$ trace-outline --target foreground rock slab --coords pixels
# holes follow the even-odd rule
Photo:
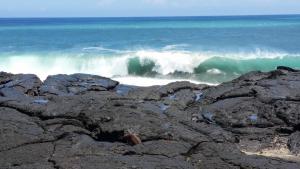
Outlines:
[[[117,169],[160,169],[172,168],[189,169],[225,169],[253,168],[262,169],[300,169],[300,71],[284,67],[280,67],[272,72],[251,72],[232,81],[216,86],[197,85],[187,82],[176,82],[163,86],[141,87],[122,85],[115,81],[99,76],[83,74],[49,76],[45,82],[41,82],[37,76],[33,75],[0,73],[0,169],[96,169],[100,168]]]

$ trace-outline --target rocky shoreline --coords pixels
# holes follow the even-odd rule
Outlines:
[[[241,168],[272,169],[300,169],[300,71],[284,67],[278,67],[278,69],[270,72],[251,72],[229,82],[216,86],[198,85],[187,82],[176,82],[163,86],[139,87],[123,85],[113,80],[97,76],[82,74],[50,76],[43,82],[35,75],[0,73],[0,169],[100,169],[138,169],[142,168],[183,169],[201,168],[206,169],[237,169]]]

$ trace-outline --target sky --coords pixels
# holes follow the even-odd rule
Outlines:
[[[0,0],[0,17],[117,17],[140,16],[200,16],[233,15],[257,15],[280,14],[300,14],[300,0]]]

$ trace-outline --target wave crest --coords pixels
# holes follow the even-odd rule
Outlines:
[[[41,79],[45,79],[48,75],[57,74],[87,73],[110,77],[142,76],[155,77],[155,76],[166,77],[174,77],[179,76],[200,81],[217,83],[231,79],[243,73],[254,70],[259,70],[266,71],[274,69],[279,65],[288,66],[296,68],[300,68],[300,55],[296,54],[290,54],[282,52],[274,52],[259,50],[252,52],[233,52],[222,53],[206,51],[199,52],[195,52],[180,50],[139,50],[131,52],[121,52],[108,55],[102,55],[96,52],[91,53],[87,52],[81,53],[62,53],[34,54],[4,55],[0,56],[0,70],[15,73],[33,73],[38,75]],[[88,48],[85,50],[104,50],[101,48]]]

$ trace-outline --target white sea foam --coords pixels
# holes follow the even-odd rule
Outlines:
[[[120,50],[108,48],[106,48],[102,46],[92,46],[90,47],[86,47],[82,48],[82,51],[85,52],[105,52],[120,53],[128,53],[132,51],[127,50]]]
[[[77,56],[73,57],[69,56],[50,56],[46,57],[34,55],[22,55],[20,56],[13,56],[2,58],[0,56],[0,67],[1,71],[4,71],[14,73],[30,73],[37,74],[41,79],[45,79],[48,75],[59,74],[85,73],[101,75],[107,77],[111,77],[115,75],[121,75],[119,76],[127,75],[127,58],[121,57],[117,59],[114,57],[109,58],[101,57],[87,57],[89,58]]]
[[[218,84],[214,83],[201,82],[188,79],[165,79],[153,78],[141,77],[131,76],[127,76],[125,77],[120,77],[112,78],[117,81],[118,81],[122,84],[134,85],[138,86],[142,86],[147,87],[145,86],[161,85],[165,85],[173,82],[182,81],[188,81],[192,83],[199,84],[217,85]]]
[[[165,45],[167,46],[163,47],[163,50],[177,50],[178,48],[182,48],[190,46],[187,44],[174,44],[172,45]]]
[[[142,64],[146,64],[150,60],[155,63],[153,70],[162,75],[167,75],[176,71],[192,73],[201,63],[213,57],[221,57],[235,59],[244,59],[266,58],[270,59],[283,57],[289,54],[281,52],[272,52],[260,50],[253,52],[220,53],[214,52],[195,52],[175,50],[138,50],[134,52],[125,52],[121,54],[117,54],[114,56],[104,56],[100,54],[87,55],[85,54],[63,53],[48,53],[47,55],[39,54],[26,54],[18,55],[0,56],[0,71],[4,71],[14,73],[30,73],[37,74],[41,79],[45,79],[48,75],[59,74],[86,73],[99,75],[109,77],[127,77],[125,78],[117,78],[129,84],[132,79],[134,84],[135,82],[131,76],[129,79],[128,66],[128,62],[133,58],[139,58]],[[151,85],[156,84],[156,82],[163,83],[164,80],[155,81],[152,79],[140,79],[137,83],[142,86],[141,82]],[[222,73],[220,70],[212,69],[207,71],[208,73],[217,74]],[[169,80],[165,80],[166,83],[171,81]]]
[[[218,69],[214,68],[215,69],[211,69],[207,70],[207,73],[212,74],[225,74],[225,73]]]
[[[154,71],[155,71],[163,75],[166,75],[173,72],[178,71],[192,73],[197,66],[204,61],[210,58],[210,56],[204,55],[200,53],[194,53],[182,51],[146,51],[142,50],[137,52],[136,53],[135,55],[139,57],[141,61],[145,61],[150,60],[154,62],[155,64]]]

